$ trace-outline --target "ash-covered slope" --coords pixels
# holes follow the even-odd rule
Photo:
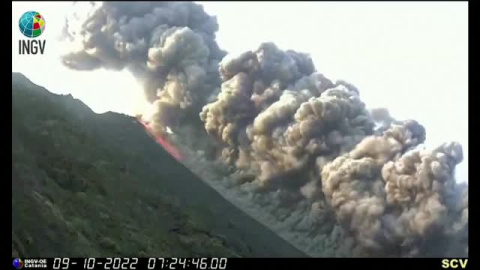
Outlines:
[[[21,74],[12,72],[12,256],[162,256],[297,257],[305,255],[225,200],[215,191],[173,158],[148,136],[141,125],[131,117],[114,113],[96,114],[80,101],[70,96],[55,95],[34,84]]]

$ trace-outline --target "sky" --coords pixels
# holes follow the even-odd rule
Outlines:
[[[361,98],[369,108],[387,107],[396,119],[415,119],[425,126],[427,131],[426,147],[434,147],[446,141],[458,141],[463,145],[465,159],[457,168],[457,181],[468,183],[468,2],[238,2],[197,2],[203,5],[207,13],[216,16],[220,27],[217,36],[217,42],[222,49],[234,54],[256,49],[261,42],[273,41],[283,50],[291,49],[310,54],[318,71],[333,79],[343,79],[355,85],[360,91]],[[12,72],[21,72],[34,82],[55,93],[70,94],[84,102],[96,112],[114,111],[133,115],[143,103],[140,86],[130,73],[103,70],[82,72],[69,70],[60,63],[59,56],[69,48],[58,40],[67,13],[74,6],[68,2],[12,2]],[[46,22],[45,31],[40,38],[47,41],[44,55],[20,55],[18,51],[18,39],[27,39],[20,33],[18,23],[22,13],[33,10],[41,13]]]

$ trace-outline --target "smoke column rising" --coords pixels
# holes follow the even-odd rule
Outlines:
[[[148,119],[155,130],[164,133],[167,126],[173,126],[192,110],[205,99],[218,83],[217,66],[225,53],[219,49],[215,41],[215,33],[218,28],[215,18],[207,15],[201,6],[188,2],[107,2],[100,4],[92,3],[94,10],[80,25],[80,29],[75,29],[75,16],[66,21],[65,37],[81,43],[81,50],[64,55],[62,61],[68,67],[79,70],[94,70],[100,68],[115,70],[129,69],[142,84],[145,96],[153,108],[154,114]]]
[[[247,212],[264,223],[293,244],[311,256],[466,256],[468,251],[468,186],[455,184],[454,168],[463,158],[461,146],[456,142],[445,143],[432,150],[422,148],[427,133],[421,124],[413,120],[400,121],[393,118],[385,108],[368,110],[360,98],[360,91],[351,84],[342,80],[333,82],[317,71],[310,57],[304,53],[279,49],[274,43],[263,43],[255,50],[228,57],[215,43],[216,19],[206,14],[201,6],[188,2],[108,2],[98,6],[75,31],[70,20],[66,22],[66,37],[82,42],[81,50],[63,56],[63,63],[72,69],[89,70],[104,68],[117,70],[128,69],[142,82],[146,100],[152,104],[153,114],[142,116],[155,133],[167,136],[167,127],[172,127],[176,138],[193,147],[184,147],[186,164],[190,158],[191,168]],[[212,178],[223,179],[220,183]]]

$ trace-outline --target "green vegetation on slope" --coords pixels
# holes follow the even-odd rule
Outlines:
[[[82,103],[69,96],[54,95],[30,82],[23,75],[12,73],[12,256],[178,256],[190,257],[199,256],[256,256],[302,256],[304,255],[227,202],[158,146],[131,117],[111,113],[96,115]]]

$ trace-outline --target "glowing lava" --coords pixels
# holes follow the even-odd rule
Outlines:
[[[172,145],[168,143],[165,139],[158,135],[155,135],[155,134],[151,128],[146,123],[139,119],[138,120],[144,127],[147,132],[148,133],[155,138],[156,142],[159,144],[168,152],[175,158],[179,161],[183,160],[182,159],[182,157],[179,151]]]

